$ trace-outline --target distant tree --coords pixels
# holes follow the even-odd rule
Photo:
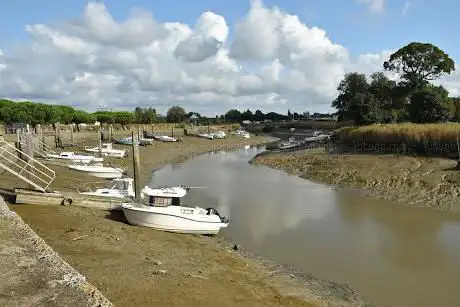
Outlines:
[[[257,112],[255,112],[253,117],[255,121],[264,121],[265,117],[264,113],[262,111],[258,110],[255,111]]]
[[[405,86],[414,89],[421,88],[426,85],[431,81],[436,79],[455,70],[455,63],[446,53],[434,45],[427,43],[413,42],[403,47],[391,55],[388,61],[384,62],[383,66],[385,70],[392,71],[398,73],[404,81]]]
[[[290,111],[290,109],[288,109],[287,118],[288,120],[292,120],[293,119],[292,115]]]
[[[186,113],[184,109],[182,107],[178,106],[173,106],[167,111],[166,120],[167,122],[172,123],[179,123],[184,121],[186,117]]]
[[[339,121],[346,120],[353,120],[357,124],[367,123],[365,112],[369,112],[367,105],[369,103],[374,103],[374,100],[369,99],[369,85],[364,74],[356,73],[348,73],[340,83],[337,89],[339,93],[338,97],[332,102],[332,106],[338,110],[338,115]]]
[[[453,119],[458,122],[460,121],[460,97],[454,97],[450,98],[450,99],[454,109],[454,114]]]
[[[455,110],[455,108],[448,96],[448,91],[443,88],[444,87],[429,85],[416,91],[411,95],[409,109],[410,121],[418,123],[430,123],[446,121],[453,117]]]
[[[225,117],[226,121],[231,122],[239,122],[242,120],[242,116],[241,112],[235,109],[230,109],[225,115]]]
[[[241,114],[241,118],[242,120],[246,120],[253,121],[254,117],[253,113],[248,109],[246,111]]]

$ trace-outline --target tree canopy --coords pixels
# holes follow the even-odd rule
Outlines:
[[[183,122],[185,119],[187,114],[183,108],[179,106],[173,106],[167,111],[166,120],[168,122],[176,123],[179,122]]]
[[[388,78],[383,72],[377,72],[368,77],[359,73],[348,73],[340,83],[337,89],[339,93],[337,97],[332,103],[332,107],[336,108],[340,120],[352,120],[359,125],[363,124],[411,121],[420,123],[445,121],[453,119],[460,119],[460,99],[450,98],[444,88],[430,84],[431,81],[454,71],[455,63],[449,56],[436,46],[414,42],[407,45],[391,55],[388,61],[383,64],[385,70],[399,73],[401,81],[397,82]]]
[[[426,85],[431,81],[435,80],[443,75],[448,74],[455,70],[455,65],[453,60],[443,51],[434,45],[427,43],[412,42],[398,50],[390,56],[389,60],[384,62],[383,66],[385,70],[393,71],[401,75],[401,78],[406,81],[406,85],[412,88],[415,88]]]

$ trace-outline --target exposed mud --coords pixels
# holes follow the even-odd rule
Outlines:
[[[251,163],[266,165],[270,167],[283,170],[301,177],[346,188],[351,188],[378,197],[394,201],[407,206],[416,207],[427,207],[443,211],[460,212],[460,171],[455,168],[456,161],[447,159],[387,154],[327,154],[324,149],[318,149],[292,153],[258,155]]]

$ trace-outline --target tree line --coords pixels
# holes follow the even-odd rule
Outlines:
[[[96,122],[125,125],[134,123],[141,124],[150,124],[166,122],[177,123],[184,122],[192,118],[196,118],[200,124],[215,124],[227,122],[257,121],[261,122],[267,120],[275,121],[286,120],[297,120],[311,118],[317,118],[330,117],[330,114],[315,113],[311,115],[301,114],[288,110],[286,115],[274,112],[264,113],[257,109],[254,113],[249,109],[243,112],[235,109],[230,110],[224,114],[213,117],[207,117],[195,112],[186,112],[181,106],[173,106],[169,108],[165,115],[158,114],[155,108],[151,107],[146,108],[136,107],[133,112],[125,111],[99,111],[91,113],[76,109],[70,106],[60,105],[55,105],[25,101],[16,102],[4,99],[0,101],[0,122],[7,124],[16,123],[27,123],[34,126],[38,124],[69,124],[73,123],[78,124],[84,123],[91,124]]]
[[[403,47],[391,55],[388,60],[383,63],[383,70],[372,74],[369,79],[366,75],[355,72],[346,74],[338,87],[339,96],[332,102],[332,106],[337,110],[338,120],[352,120],[355,124],[360,125],[375,123],[392,123],[403,122],[428,123],[443,122],[451,120],[460,121],[460,97],[449,97],[448,91],[441,86],[437,86],[431,83],[445,75],[452,73],[455,69],[455,63],[445,52],[432,44],[413,42]],[[399,77],[399,81],[395,81],[388,78],[382,71],[393,72]]]

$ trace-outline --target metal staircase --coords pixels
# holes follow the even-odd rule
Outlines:
[[[49,186],[55,180],[55,173],[54,171],[38,161],[33,157],[18,149],[14,146],[3,140],[0,140],[0,167],[15,176],[26,182],[38,190],[44,192],[46,192]]]

